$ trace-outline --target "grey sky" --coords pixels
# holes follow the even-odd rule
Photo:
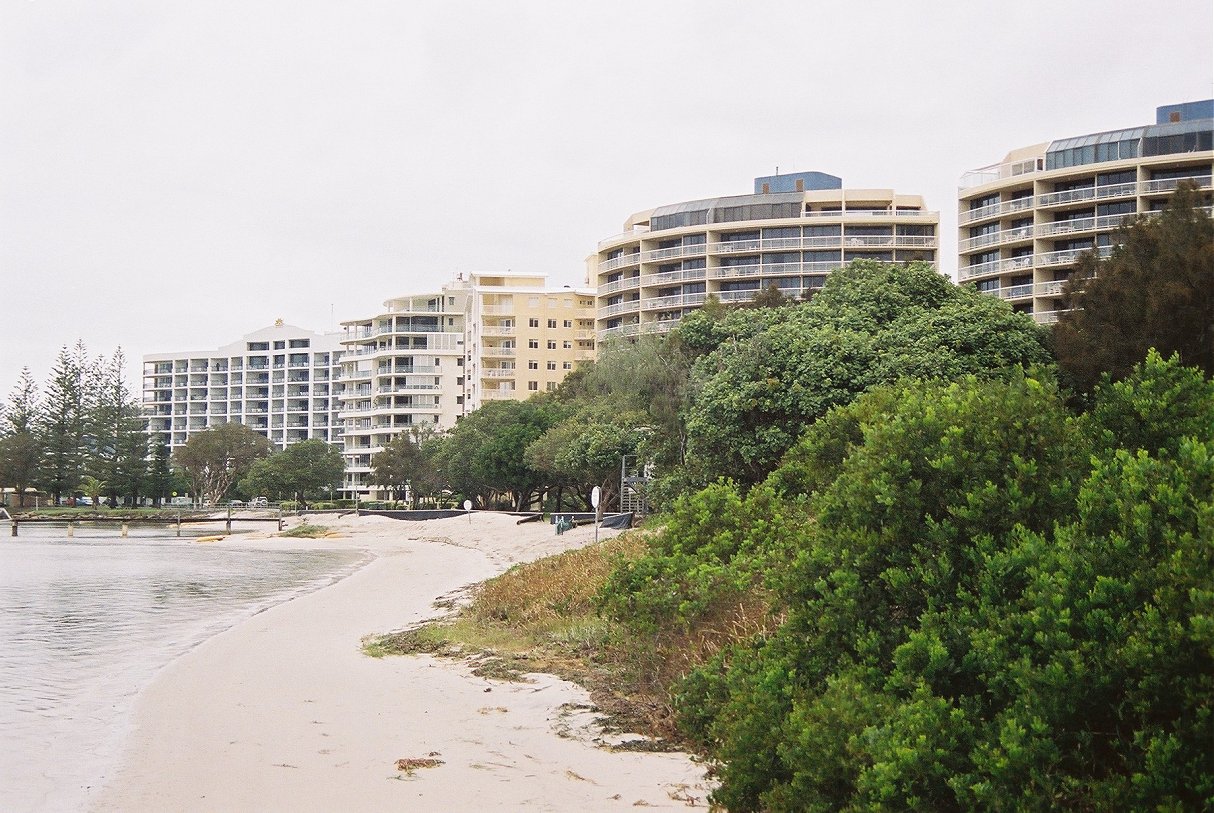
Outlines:
[[[1152,122],[1156,105],[1214,97],[1214,13],[1208,0],[1065,2],[492,2],[0,2],[0,396],[6,397],[24,364],[43,382],[59,347],[81,338],[94,354],[124,347],[134,377],[142,354],[218,347],[277,319],[319,330],[373,312],[390,296],[433,288],[460,271],[516,270],[548,273],[553,285],[584,283],[584,258],[632,212],[692,198],[749,192],[756,175],[814,169],[842,176],[845,186],[890,188],[922,196],[942,214],[942,266],[955,267],[955,192],[962,171],[999,161],[1009,149],[1060,137]]]

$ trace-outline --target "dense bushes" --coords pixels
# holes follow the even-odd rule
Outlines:
[[[675,687],[683,729],[722,763],[718,801],[732,810],[1199,808],[1214,801],[1211,744],[1214,740],[1214,388],[1198,373],[1152,356],[1124,381],[1099,387],[1089,414],[1073,418],[1047,374],[1022,374],[1003,381],[914,382],[875,390],[814,424],[766,483],[747,492],[724,482],[680,503],[650,554],[616,571],[602,599],[606,609],[640,633],[688,626],[755,587],[765,593],[774,629],[725,639]]]

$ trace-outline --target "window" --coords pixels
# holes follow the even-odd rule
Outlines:
[[[537,339],[528,339],[528,349],[539,349],[539,343]]]
[[[566,328],[572,328],[573,324],[572,320],[564,320],[563,323],[563,327]]]
[[[534,360],[528,360],[528,369],[534,370],[538,369],[538,361]]]
[[[572,342],[569,340],[564,340],[562,344],[563,349],[572,349]]]
[[[538,391],[538,381],[528,381],[528,391]]]
[[[571,370],[573,366],[572,362],[568,361],[562,362],[562,369],[567,370]]]
[[[529,318],[529,327],[534,328],[539,328],[539,322],[538,318]]]
[[[556,382],[547,382],[546,387],[547,391],[554,391],[556,388]]]
[[[553,371],[557,369],[555,361],[547,361],[546,367],[548,370]]]
[[[547,319],[547,327],[550,329],[555,329],[557,326],[557,319]]]
[[[547,349],[552,350],[557,349],[557,344],[555,340],[547,340]]]

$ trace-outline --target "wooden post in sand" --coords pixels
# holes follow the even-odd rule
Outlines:
[[[18,537],[18,521],[15,519],[11,519],[11,537]]]
[[[176,536],[179,538],[181,535],[181,515],[179,511],[176,520]]]
[[[128,535],[129,528],[129,524],[124,521],[121,526],[121,537],[125,539]]]
[[[70,521],[67,526],[67,537],[71,539],[74,535],[74,524]]]
[[[232,507],[230,503],[229,503],[227,511],[227,516],[225,528],[225,532],[230,535],[232,526]]]

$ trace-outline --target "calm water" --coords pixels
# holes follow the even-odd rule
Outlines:
[[[345,551],[258,551],[225,549],[146,529],[121,540],[115,527],[79,528],[69,540],[63,528],[26,525],[18,539],[0,538],[0,811],[80,810],[87,806],[90,793],[116,765],[129,727],[135,696],[171,660],[207,638],[268,607],[317,588],[355,569],[363,555]]]

